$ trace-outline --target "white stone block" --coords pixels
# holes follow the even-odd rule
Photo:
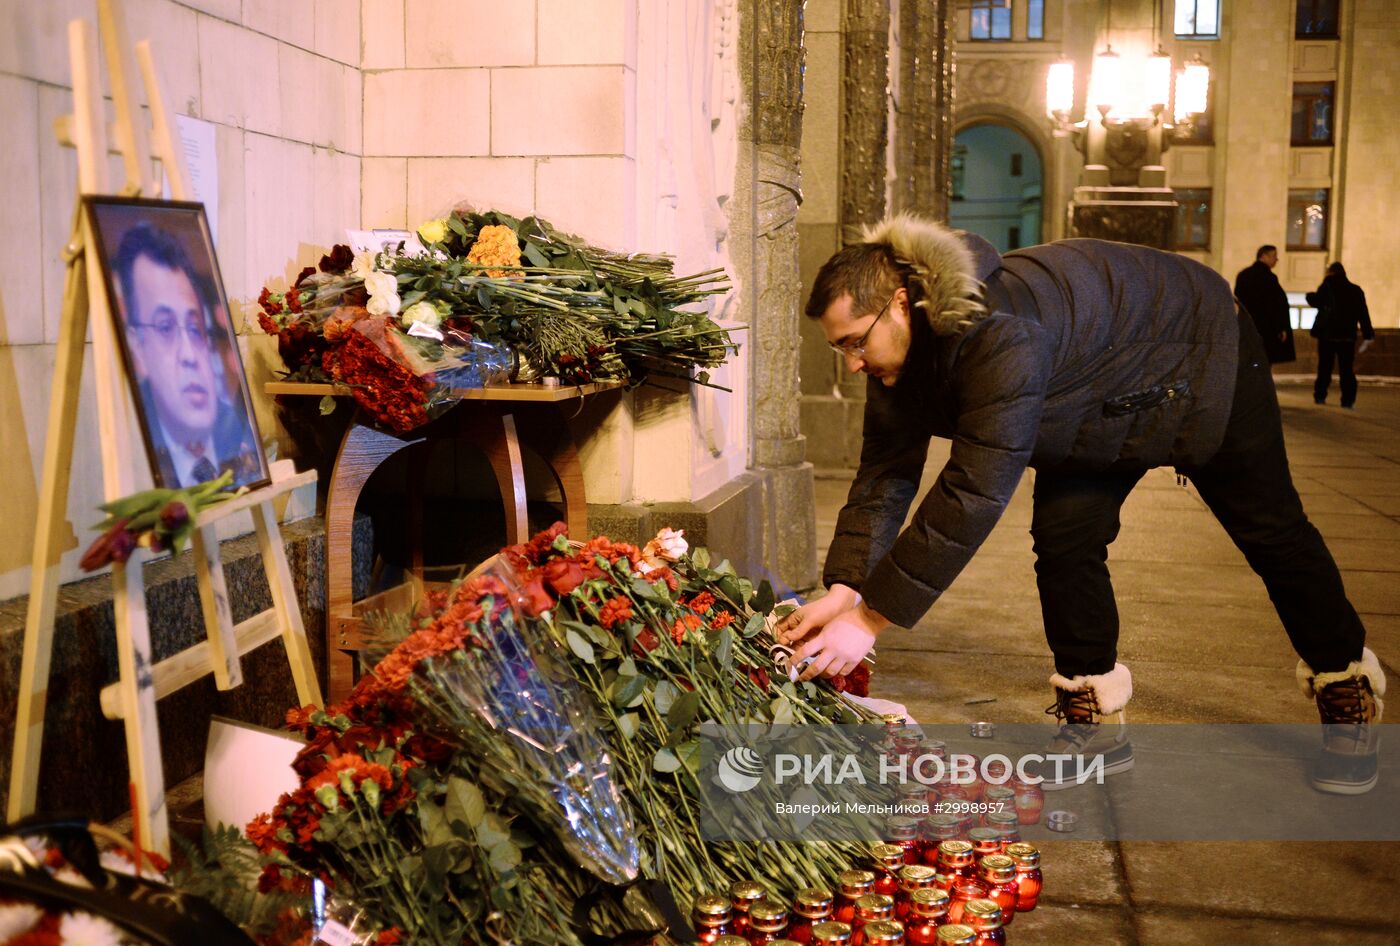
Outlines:
[[[215,236],[215,246],[226,293],[230,301],[230,311],[236,325],[241,325],[249,301],[255,299],[261,284],[249,286],[257,277],[250,278],[247,270],[246,249],[247,235],[245,190],[245,133],[240,129],[216,124],[215,129],[219,179],[219,231]]]
[[[362,0],[362,52],[361,67],[368,70],[403,68],[405,64],[405,17],[404,0]]]
[[[576,440],[589,502],[599,504],[624,504],[633,500],[633,474],[634,438],[632,404],[633,393],[618,392],[594,396],[584,402],[577,417],[570,420],[570,427]]]
[[[355,66],[344,66],[341,71],[345,90],[343,100],[344,109],[342,138],[335,139],[341,150],[353,154],[363,154],[363,73]]]
[[[197,17],[194,12],[169,0],[128,0],[125,4],[129,34],[133,43],[146,39],[150,43],[155,64],[163,86],[167,107],[179,113],[199,116],[201,95],[199,66]],[[143,84],[137,92],[141,101],[146,100]],[[138,70],[137,83],[141,82]]]
[[[633,249],[635,242],[635,161],[621,157],[557,157],[539,160],[536,173],[536,212],[564,230],[576,233],[601,246],[622,250]]]
[[[381,228],[390,229],[407,227],[406,195],[407,179],[407,160],[403,158],[389,158],[365,157],[361,164],[361,226],[365,228]]]
[[[0,74],[0,122],[12,135],[10,145],[0,149],[0,206],[4,207],[5,226],[0,227],[0,345],[30,345],[44,341],[44,317],[42,267],[43,251],[41,222],[40,139],[51,130],[39,127],[39,86],[37,82]]]
[[[634,0],[539,0],[538,31],[538,64],[543,65],[593,65],[614,64],[635,66],[637,38],[637,12]]]
[[[207,16],[200,16],[199,27],[203,118],[219,123],[233,125],[268,135],[282,134],[278,43],[270,38]]]
[[[327,140],[327,90],[320,85],[321,64],[334,65],[320,57],[293,46],[279,43],[276,47],[277,51],[281,124],[281,136],[296,141],[325,144]]]
[[[490,80],[487,70],[465,69],[420,69],[366,74],[364,85],[364,154],[378,156],[471,156],[490,154],[490,129],[488,122]]]
[[[313,244],[326,248],[336,243],[344,243],[346,228],[357,228],[361,218],[360,157],[318,147],[313,153]]]
[[[535,61],[535,34],[536,12],[534,0],[513,0],[503,3],[496,0],[405,0],[406,65],[414,68],[443,67],[532,65]]]
[[[242,11],[242,21],[245,26],[284,42],[308,49],[313,47],[315,28],[316,5],[313,0],[243,0]]]
[[[497,209],[516,215],[527,215],[534,211],[535,185],[535,160],[527,158],[424,158],[407,160],[407,218],[410,229],[426,220],[444,215],[458,204],[467,203],[480,210]]]
[[[629,70],[618,66],[550,67],[492,70],[491,80],[491,154],[498,156],[529,155],[608,155],[625,153],[627,142]]]
[[[840,28],[841,6],[840,0],[806,0],[803,14],[805,31],[809,35],[815,32],[837,32]]]
[[[798,218],[800,223],[835,223],[838,217],[841,59],[839,35],[834,32],[806,36],[807,62],[804,83],[804,106],[802,120],[802,189],[803,199]]]
[[[361,57],[361,0],[314,0],[315,15],[314,24],[313,48],[319,54],[346,64],[359,67]]]
[[[5,0],[0,18],[0,72],[36,79],[49,84],[67,87],[71,85],[67,30],[69,20],[80,17],[89,19],[96,26],[96,0]]]
[[[313,150],[310,146],[250,133],[245,136],[245,171],[247,290],[250,295],[256,295],[255,285],[274,283],[284,285],[295,277],[302,266],[314,263],[324,249],[314,246],[314,189],[308,186],[313,174]]]

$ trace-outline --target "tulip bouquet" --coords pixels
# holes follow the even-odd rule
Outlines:
[[[81,559],[80,566],[84,571],[94,571],[116,561],[124,563],[138,546],[156,553],[168,550],[178,554],[193,534],[200,512],[246,492],[246,487],[232,493],[232,471],[226,471],[219,478],[182,489],[159,488],[139,492],[99,506],[108,516],[92,528],[103,530]]]
[[[279,351],[292,381],[334,381],[350,387],[359,405],[389,429],[403,433],[426,422],[452,400],[452,389],[553,377],[570,384],[610,380],[636,385],[658,375],[711,384],[707,369],[719,366],[736,347],[726,331],[702,313],[683,309],[728,290],[723,270],[676,277],[671,259],[660,255],[610,253],[561,232],[540,218],[457,211],[447,218],[426,222],[417,232],[425,251],[413,255],[402,250],[356,255],[346,246],[337,246],[281,293],[265,287],[259,298],[261,329],[278,337]]]

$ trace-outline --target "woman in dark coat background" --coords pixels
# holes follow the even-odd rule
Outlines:
[[[1257,249],[1255,262],[1238,273],[1233,293],[1249,314],[1264,344],[1266,355],[1270,364],[1295,361],[1296,357],[1287,296],[1273,270],[1278,261],[1277,247],[1271,245],[1263,245]]]
[[[1306,295],[1307,302],[1318,310],[1310,333],[1317,339],[1318,361],[1314,398],[1318,405],[1326,402],[1334,358],[1338,368],[1342,408],[1353,408],[1359,384],[1354,371],[1358,325],[1364,340],[1362,350],[1375,337],[1364,294],[1360,287],[1348,279],[1342,263],[1338,261],[1329,265],[1326,276],[1317,291]]]

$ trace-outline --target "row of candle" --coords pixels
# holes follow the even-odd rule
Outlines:
[[[1039,850],[1021,841],[993,849],[989,839],[980,850],[970,841],[952,838],[939,844],[936,866],[904,863],[904,849],[894,845],[878,845],[873,851],[876,870],[847,870],[838,876],[838,895],[816,887],[798,891],[791,908],[770,899],[764,885],[751,881],[735,882],[727,896],[703,896],[695,902],[693,918],[700,941],[715,946],[917,946],[951,943],[1005,943],[1004,927],[1019,913],[1035,908],[1042,884]],[[960,939],[966,929],[971,939]]]

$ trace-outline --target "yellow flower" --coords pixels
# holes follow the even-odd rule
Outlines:
[[[518,267],[522,258],[517,235],[506,225],[490,225],[481,228],[477,239],[468,254],[467,262],[481,266],[497,266]],[[497,269],[488,269],[485,274],[493,279],[505,276],[512,278],[523,278],[523,274]]]
[[[425,243],[439,243],[445,240],[448,230],[446,219],[434,219],[425,223],[418,228],[417,233]]]

